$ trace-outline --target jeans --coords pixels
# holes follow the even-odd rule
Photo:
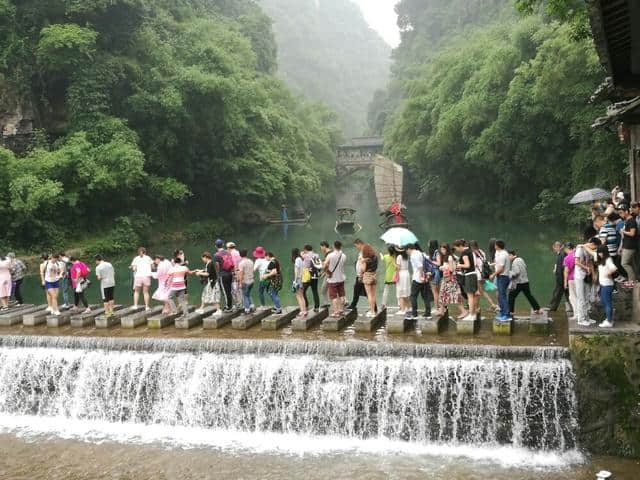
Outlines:
[[[621,262],[622,266],[626,272],[629,281],[636,281],[636,275],[634,265],[634,258],[636,254],[636,249],[622,249],[622,255]]]
[[[314,301],[314,308],[318,310],[320,306],[320,302],[318,290],[318,278],[312,279],[308,282],[303,284],[303,292],[305,303],[307,310],[309,305],[307,298],[307,289],[311,288]]]
[[[250,311],[251,307],[251,299],[250,294],[253,286],[253,282],[252,284],[244,284],[243,282],[242,287],[242,297],[243,305],[245,312],[246,312]]]
[[[231,310],[233,307],[232,286],[232,282],[233,278],[232,273],[227,271],[220,271],[219,275],[219,279],[221,286],[221,294],[222,292],[226,301],[226,309]]]
[[[507,275],[500,275],[497,277],[498,299],[498,303],[500,307],[500,312],[503,317],[508,317],[510,313],[509,308],[509,304],[507,298],[507,291],[510,280]]]
[[[575,316],[578,323],[585,323],[589,320],[588,316],[589,308],[589,295],[590,285],[585,283],[583,278],[575,277],[574,282],[575,289],[576,293],[576,303],[577,311],[574,311]]]
[[[259,283],[258,294],[260,303],[262,307],[266,306],[265,296],[265,292],[267,292],[269,288],[269,284],[267,282],[266,286],[262,281],[260,282]]]
[[[600,286],[600,299],[603,306],[606,318],[610,323],[613,323],[613,312],[612,295],[614,286]]]
[[[430,316],[430,300],[431,292],[430,287],[428,283],[420,283],[413,280],[411,288],[411,292],[410,299],[411,297],[412,314],[415,318],[418,314],[418,295],[421,294],[425,307],[425,315],[426,317]]]
[[[278,293],[272,288],[270,287],[269,286],[268,293],[275,307],[278,311],[282,309]]]
[[[529,282],[525,283],[517,284],[516,289],[510,292],[508,298],[510,313],[513,314],[515,309],[515,303],[518,296],[522,291],[534,311],[540,310],[540,306],[537,301],[533,296],[530,290]]]
[[[60,287],[62,294],[63,298],[63,302],[66,306],[70,304],[69,297],[69,291],[71,288],[71,282],[69,277],[65,275],[61,280],[60,283]],[[77,307],[77,300],[75,303]]]

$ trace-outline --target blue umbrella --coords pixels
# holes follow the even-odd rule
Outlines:
[[[410,244],[414,244],[418,242],[418,238],[409,230],[405,228],[399,227],[395,227],[388,230],[380,237],[386,244],[398,246],[403,247]]]

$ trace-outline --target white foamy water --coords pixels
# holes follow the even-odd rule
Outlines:
[[[583,461],[576,449],[576,408],[571,367],[567,359],[539,360],[513,360],[494,358],[337,357],[322,355],[311,355],[154,352],[31,347],[1,348],[0,353],[0,430],[26,436],[48,435],[94,442],[110,440],[118,442],[257,451],[305,455],[339,451],[385,452],[437,456],[458,456],[511,466],[558,467]]]

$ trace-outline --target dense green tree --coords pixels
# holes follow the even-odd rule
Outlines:
[[[350,136],[362,135],[366,129],[367,106],[375,91],[384,87],[388,81],[391,49],[378,34],[368,26],[358,6],[350,0],[259,0],[259,3],[273,20],[279,51],[279,70],[286,82],[295,92],[327,104],[337,112],[344,132]]]

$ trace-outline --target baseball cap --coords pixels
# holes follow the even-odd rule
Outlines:
[[[218,248],[222,248],[224,246],[224,242],[220,239],[217,239],[215,242],[215,246]]]

